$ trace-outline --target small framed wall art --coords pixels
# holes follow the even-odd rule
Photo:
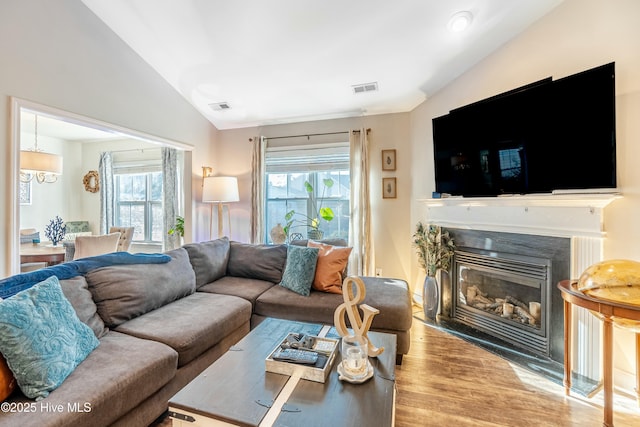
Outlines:
[[[382,191],[383,199],[392,198],[397,198],[396,177],[390,178],[382,178]]]
[[[19,196],[20,204],[23,205],[31,205],[32,201],[32,192],[31,181],[26,182],[20,181],[19,192]]]
[[[382,150],[382,171],[396,171],[396,149],[390,149],[388,150]]]

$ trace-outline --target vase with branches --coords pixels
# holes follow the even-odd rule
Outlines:
[[[63,221],[61,217],[57,216],[49,222],[44,231],[45,236],[52,242],[53,246],[57,246],[58,242],[62,241],[66,233],[66,226]]]
[[[311,211],[313,216],[310,216],[305,213],[299,212],[292,210],[286,213],[285,218],[286,223],[283,228],[286,235],[288,236],[291,229],[297,226],[306,226],[309,239],[322,239],[322,230],[320,230],[321,219],[327,222],[333,221],[335,214],[331,208],[323,205],[325,198],[326,190],[332,188],[334,182],[332,178],[322,179],[323,187],[321,196],[316,199],[314,188],[309,181],[304,181],[305,189],[309,196],[309,202]]]
[[[413,238],[413,246],[416,248],[420,267],[425,271],[426,275],[423,287],[423,305],[426,316],[434,320],[438,311],[439,301],[439,295],[437,282],[435,276],[438,270],[449,271],[454,253],[455,249],[455,244],[448,231],[443,231],[441,227],[430,224],[426,226],[421,222],[418,222]]]

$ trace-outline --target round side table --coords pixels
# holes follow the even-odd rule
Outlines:
[[[575,281],[564,280],[557,284],[564,301],[564,380],[565,394],[569,396],[571,385],[571,326],[572,304],[589,310],[603,321],[603,379],[604,401],[604,412],[603,427],[613,427],[613,379],[612,358],[613,336],[613,325],[617,319],[623,319],[640,322],[640,306],[591,297],[577,290]],[[638,400],[640,401],[640,333],[636,333],[636,391]]]

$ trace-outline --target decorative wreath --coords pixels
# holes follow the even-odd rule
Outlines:
[[[94,193],[98,192],[100,188],[99,183],[99,176],[97,171],[93,170],[87,173],[83,178],[83,182],[85,190],[89,192]]]

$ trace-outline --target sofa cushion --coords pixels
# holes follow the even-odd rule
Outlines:
[[[334,324],[334,311],[344,300],[342,295],[322,292],[312,290],[309,297],[305,297],[287,290],[279,286],[274,286],[258,297],[255,307],[255,314],[262,316],[317,323]],[[404,331],[410,329],[412,321],[411,301],[407,283],[402,280],[373,277],[361,277],[365,284],[366,294],[363,304],[367,304],[380,310],[380,313],[373,318],[372,329],[394,331]]]
[[[342,294],[342,287],[343,275],[345,272],[352,249],[353,248],[336,246],[310,240],[307,245],[310,247],[315,247],[320,249],[315,276],[313,282],[313,288],[319,291]]]
[[[286,266],[280,285],[303,296],[308,296],[314,280],[319,250],[319,248],[313,248],[293,246],[288,247]]]
[[[181,247],[165,253],[172,258],[168,263],[155,264],[116,265],[96,269],[88,272],[85,276],[98,309],[98,313],[108,327],[115,326],[195,292],[195,273],[190,263],[187,251]]]
[[[99,344],[98,340],[91,329],[79,320],[73,308],[62,292],[58,279],[54,276],[0,302],[0,349],[16,379],[21,390],[27,397],[41,399],[47,397],[51,391],[57,388],[67,377]]]
[[[141,338],[161,342],[175,349],[179,353],[178,366],[183,366],[214,346],[236,329],[244,325],[248,325],[251,317],[251,304],[247,301],[236,297],[199,292],[186,297],[122,324],[114,330]]]
[[[187,244],[183,246],[188,252],[190,261],[195,272],[196,278],[196,288],[212,282],[226,275],[227,266],[229,258],[230,243],[227,237],[207,242]]]
[[[282,280],[282,276],[287,256],[287,246],[283,245],[263,245],[245,244],[233,241],[230,244],[229,259],[227,269],[227,274],[233,276],[251,278],[270,281],[274,283],[278,283]]]
[[[261,294],[274,285],[272,282],[256,279],[243,278],[230,276],[225,276],[211,283],[205,285],[198,288],[198,292],[204,292],[235,296],[240,297],[250,302],[254,306],[257,299]]]
[[[36,413],[24,412],[6,413],[0,415],[0,425],[8,425],[25,427],[60,426],[68,426],[83,427],[112,425],[124,414],[134,409],[167,384],[175,377],[178,355],[173,349],[161,343],[141,339],[109,330],[100,340],[100,345],[76,369],[65,381],[62,385],[34,407]],[[12,400],[18,402],[26,399],[17,394]],[[45,410],[51,408],[63,407],[62,411]]]
[[[69,301],[73,307],[80,321],[84,323],[92,329],[97,338],[101,338],[108,330],[105,326],[103,321],[97,313],[97,307],[88,288],[88,285],[84,276],[78,276],[73,278],[64,280],[60,280],[60,285],[65,296]]]
[[[367,277],[360,277],[364,282],[367,292],[363,303],[379,309],[380,313],[374,317],[372,327],[380,329],[391,330],[410,330],[412,323],[412,307],[410,291],[408,285],[404,280],[388,278],[365,276]]]
[[[288,290],[280,286],[274,286],[258,297],[255,306],[254,313],[261,316],[315,323],[333,324],[333,314],[337,306],[344,301],[341,295],[311,290],[310,295],[306,297]]]

